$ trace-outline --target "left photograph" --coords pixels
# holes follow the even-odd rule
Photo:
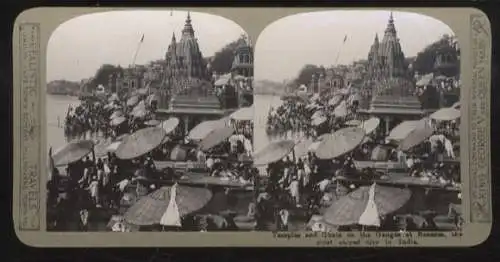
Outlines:
[[[253,178],[257,172],[251,165],[253,146],[253,46],[242,28],[231,20],[206,13],[175,10],[155,11],[136,10],[94,13],[74,18],[60,25],[51,35],[47,49],[46,125],[47,129],[48,169],[46,211],[47,231],[64,232],[106,231],[113,232],[152,231],[236,231],[254,228],[250,218],[255,194]]]

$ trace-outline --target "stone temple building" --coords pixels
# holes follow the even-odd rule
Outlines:
[[[377,34],[368,54],[368,59],[367,70],[362,91],[362,95],[366,101],[360,103],[361,108],[368,114],[381,118],[386,134],[396,125],[405,120],[421,119],[423,113],[422,106],[415,94],[415,81],[412,76],[398,37],[392,13],[391,13],[383,38],[380,42]]]

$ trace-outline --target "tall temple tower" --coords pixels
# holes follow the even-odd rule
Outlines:
[[[245,77],[253,77],[253,49],[246,36],[239,39],[239,43],[235,51],[232,65],[231,70],[234,75],[239,75]]]
[[[209,80],[210,77],[207,73],[206,63],[200,50],[197,39],[191,22],[192,22],[189,11],[184,26],[179,42],[177,42],[175,33],[173,33],[171,42],[167,50],[165,58],[166,65],[165,66],[165,78],[168,86],[169,86],[174,90],[170,90],[175,94],[184,85],[194,80]]]
[[[422,117],[423,112],[421,103],[415,95],[415,81],[411,76],[395,28],[392,11],[382,40],[380,43],[377,34],[368,56],[368,68],[366,86],[368,89],[371,97],[367,98],[368,113],[381,118],[385,126],[385,133],[388,134],[389,130],[402,121],[407,120],[418,119]]]
[[[383,38],[380,43],[377,34],[368,55],[369,65],[368,64],[369,72],[369,77],[373,80],[378,80],[390,78],[408,77],[408,66],[406,63],[404,54],[401,47],[394,23],[392,12],[385,30]]]

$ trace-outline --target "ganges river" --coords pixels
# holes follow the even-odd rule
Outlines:
[[[69,105],[76,106],[80,103],[77,97],[66,96],[62,95],[54,95],[46,94],[46,104],[47,138],[47,153],[51,146],[55,150],[65,145],[66,141],[64,135],[64,122],[65,118]]]

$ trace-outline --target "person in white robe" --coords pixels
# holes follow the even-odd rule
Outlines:
[[[291,196],[295,203],[295,205],[299,206],[300,204],[300,197],[299,186],[299,182],[297,178],[294,178],[290,183],[290,184],[287,189],[289,190]]]
[[[446,153],[450,158],[455,159],[455,154],[453,148],[453,146],[450,140],[446,138],[445,137],[444,144],[444,145]]]

